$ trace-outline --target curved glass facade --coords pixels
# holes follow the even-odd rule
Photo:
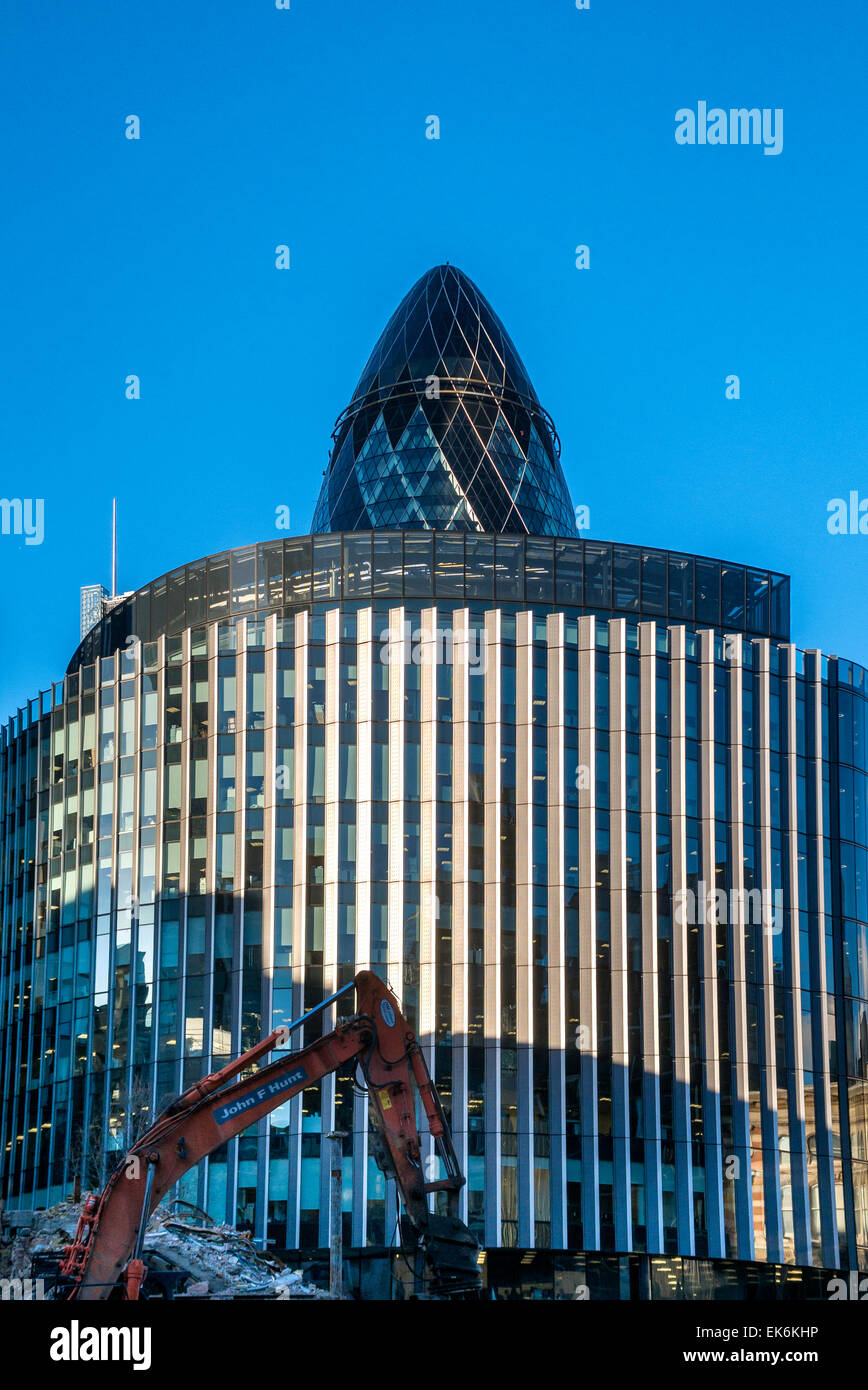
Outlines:
[[[122,1152],[134,1125],[172,1095],[370,966],[388,975],[423,1042],[467,1172],[466,1216],[486,1248],[616,1252],[828,1268],[868,1267],[868,837],[866,833],[866,672],[783,643],[622,618],[403,603],[342,609],[332,601],[322,611],[228,617],[144,642],[77,670],[6,725],[0,739],[0,861],[3,865],[0,1066],[3,1080],[2,1195],[12,1205],[43,1205],[67,1194],[76,1171],[95,1180]],[[369,1154],[366,1106],[345,1075],[311,1088],[188,1175],[179,1194],[291,1250],[326,1243],[327,1131],[347,1129],[347,1238],[355,1248],[388,1243],[396,1215],[394,1196]]]
[[[868,1269],[868,685],[863,669],[789,644],[789,578],[760,568],[576,536],[554,430],[502,325],[469,279],[441,266],[419,281],[390,320],[339,423],[311,534],[234,549],[180,567],[118,602],[81,642],[63,679],[0,730],[0,1197],[12,1207],[46,1206],[80,1182],[95,1188],[165,1101],[370,968],[388,978],[426,1051],[467,1177],[461,1212],[490,1256],[490,1286],[510,1290],[518,1258],[558,1297],[586,1278],[595,1296],[820,1293],[830,1270]],[[177,1194],[281,1250],[311,1251],[328,1243],[328,1132],[346,1130],[344,1239],[355,1254],[394,1243],[397,1197],[371,1155],[366,1101],[344,1073],[315,1084],[186,1175]],[[293,1037],[333,1027],[333,1007]],[[427,1137],[426,1174],[439,1177]]]
[[[472,281],[454,266],[435,266],[416,283],[393,314],[365,366],[350,403],[336,424],[332,456],[313,519],[314,532],[396,527],[564,535],[575,535],[575,516],[561,468],[557,434],[502,323]]]
[[[149,642],[199,624],[252,613],[322,611],[337,601],[350,608],[397,599],[482,604],[498,601],[517,610],[532,604],[536,611],[632,615],[714,627],[784,640],[789,639],[789,577],[774,572],[681,553],[574,538],[409,533],[397,531],[289,538],[223,552],[171,571],[121,602],[87,634],[68,667],[70,671],[131,644],[134,639]]]

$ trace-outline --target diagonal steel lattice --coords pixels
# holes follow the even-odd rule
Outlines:
[[[473,282],[454,266],[435,266],[414,285],[391,317],[372,352],[350,402],[336,422],[333,450],[314,515],[313,532],[390,528],[445,529],[569,536],[576,534],[574,513],[560,464],[560,446],[553,423],[539,401],[521,359],[500,320]]]

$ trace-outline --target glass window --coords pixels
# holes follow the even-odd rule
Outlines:
[[[287,727],[294,723],[294,692],[295,688],[294,653],[293,649],[281,648],[278,653],[278,663],[276,675],[276,721],[279,727]]]
[[[341,558],[341,548],[340,537],[313,537],[313,601],[328,599],[340,600]]]
[[[256,571],[255,548],[232,552],[232,608],[235,613],[251,611],[254,607],[256,592]]]
[[[230,812],[235,810],[235,753],[234,738],[225,736],[218,739],[217,774],[217,811],[222,812]]]
[[[265,728],[265,683],[264,654],[260,652],[251,652],[248,657],[246,714],[247,714],[247,729],[258,730]]]
[[[374,563],[374,595],[401,597],[403,592],[403,570],[402,537],[400,532],[384,532],[373,534]]]
[[[259,588],[258,607],[269,608],[282,607],[284,602],[283,583],[283,541],[275,541],[262,545],[258,548],[259,562]]]
[[[772,589],[771,636],[788,641],[790,628],[790,581],[787,576],[775,575],[772,579]]]
[[[437,597],[464,598],[464,535],[449,536],[437,533],[435,537],[435,591]]]
[[[366,598],[371,596],[371,533],[361,533],[344,535],[344,595],[348,598]]]
[[[744,625],[745,607],[745,573],[743,567],[724,566],[722,570],[722,623],[724,627],[741,629]]]
[[[666,613],[667,557],[665,552],[646,550],[642,552],[642,591],[641,608],[643,612],[662,614]]]
[[[525,573],[526,599],[529,604],[535,603],[550,604],[554,603],[554,542],[548,539],[528,537],[525,543]]]
[[[679,620],[692,621],[694,617],[694,581],[693,558],[688,556],[668,554],[668,615],[671,620]]]
[[[143,749],[155,748],[157,744],[157,733],[159,705],[156,676],[148,674],[141,676],[141,745]]]
[[[522,602],[524,596],[522,577],[524,568],[523,557],[523,541],[521,537],[509,537],[497,536],[495,544],[496,550],[495,575],[496,599]]]
[[[494,542],[492,537],[476,535],[468,535],[465,539],[466,569],[466,597],[477,599],[492,599],[494,595]]]
[[[187,624],[192,625],[204,623],[207,617],[207,599],[206,588],[207,570],[205,561],[200,561],[189,566],[187,570],[187,594],[186,598],[187,612]]]
[[[186,571],[182,568],[170,575],[168,579],[168,595],[167,632],[178,633],[186,627]]]
[[[218,733],[234,733],[236,728],[236,687],[234,658],[220,658],[218,686]]]
[[[720,566],[713,561],[696,559],[695,564],[696,591],[695,614],[695,622],[718,626],[720,618]]]
[[[429,597],[432,593],[432,556],[433,538],[430,532],[420,534],[405,534],[404,539],[404,571],[405,593],[406,597]]]
[[[578,540],[565,539],[555,541],[557,600],[558,604],[582,606],[582,561],[583,553],[582,542]]]
[[[311,538],[287,540],[284,547],[285,594],[287,603],[309,603],[311,591]]]
[[[613,607],[622,611],[639,611],[639,550],[616,545],[613,554]]]
[[[586,541],[584,552],[584,605],[589,608],[611,608],[611,547],[607,544]]]
[[[225,555],[208,560],[208,616],[210,621],[225,617],[229,610],[229,561]],[[156,620],[156,613],[151,613],[155,632],[159,631]]]
[[[764,635],[769,633],[770,607],[770,582],[768,572],[754,570],[746,570],[746,626],[752,631]]]
[[[146,588],[138,593],[129,605],[132,630],[145,642],[154,637],[151,626],[150,588]]]
[[[152,630],[157,635],[165,631],[166,621],[166,584],[165,579],[160,579],[151,586],[151,614]],[[112,616],[113,620],[123,616],[123,608],[117,608]]]

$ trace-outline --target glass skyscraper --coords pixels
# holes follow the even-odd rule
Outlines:
[[[332,457],[313,521],[314,532],[396,527],[550,535],[575,535],[574,515],[559,461],[560,446],[552,422],[541,406],[526,371],[504,327],[474,284],[456,268],[445,264],[424,275],[399,305],[373,350],[347,408],[336,423]]]
[[[0,1193],[10,1207],[44,1206],[101,1176],[166,1099],[370,967],[389,978],[425,1048],[467,1176],[463,1214],[482,1242],[490,1287],[556,1297],[679,1297],[719,1293],[821,1297],[833,1272],[868,1268],[868,887],[866,671],[791,643],[786,576],[690,554],[579,538],[560,462],[557,436],[500,321],[471,281],[453,267],[436,267],[417,283],[388,323],[340,420],[310,535],[255,544],[184,565],[124,599],[86,634],[63,679],[11,717],[0,736],[0,1065],[3,1087]],[[309,1252],[327,1243],[328,1131],[345,1129],[345,1240],[375,1258],[395,1241],[396,1199],[370,1152],[366,1102],[348,1074],[315,1085],[187,1175],[180,1195],[284,1250]]]

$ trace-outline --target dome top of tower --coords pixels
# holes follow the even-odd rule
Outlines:
[[[388,321],[365,366],[351,401],[337,421],[331,459],[315,512],[312,531],[396,528],[452,529],[556,535],[575,535],[574,513],[560,465],[557,434],[500,319],[470,278],[449,264],[434,267],[417,281]]]

